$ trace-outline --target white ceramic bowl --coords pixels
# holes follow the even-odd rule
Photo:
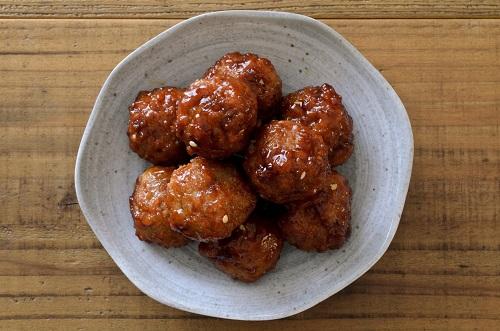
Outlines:
[[[281,318],[298,313],[320,302],[347,286],[368,270],[385,252],[397,229],[410,178],[413,153],[412,131],[405,109],[396,93],[378,71],[346,40],[326,25],[308,17],[283,12],[230,11],[204,14],[179,23],[141,46],[120,63],[108,77],[98,97],[84,133],[77,157],[75,181],[79,204],[88,222],[106,250],[128,278],[144,293],[161,303],[187,311],[217,317],[246,320],[263,320]],[[285,93],[311,85],[330,83],[343,97],[344,104],[354,120],[355,154],[340,170],[348,179],[353,190],[352,235],[342,249],[319,254],[302,252],[286,245],[276,268],[255,283],[247,284],[232,280],[218,270],[206,259],[199,256],[195,243],[182,248],[166,250],[140,241],[135,237],[128,202],[136,178],[148,164],[129,150],[126,132],[128,117],[127,108],[139,91],[165,85],[185,86],[197,78],[220,57],[230,51],[253,52],[270,59],[283,79]]]

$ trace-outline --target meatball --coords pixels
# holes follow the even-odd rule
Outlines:
[[[260,57],[251,53],[242,54],[238,52],[233,52],[225,55],[214,64],[206,73],[206,77],[221,76],[229,76],[247,82],[257,94],[259,111],[259,118],[265,121],[273,116],[278,111],[282,95],[282,82],[272,63],[268,59]]]
[[[242,281],[249,282],[255,281],[275,266],[279,258],[283,246],[283,242],[277,228],[268,220],[254,214],[248,222],[236,229],[230,237],[216,242],[204,243],[200,243],[199,248],[200,254],[207,257],[212,260],[219,269],[234,278]]]
[[[332,173],[325,179],[329,186],[311,199],[292,203],[288,205],[288,211],[279,221],[279,225],[286,240],[293,245],[300,249],[307,251],[316,251],[320,252],[341,247],[348,237],[350,231],[351,205],[351,191],[345,178],[336,171],[332,171]]]
[[[214,77],[209,79],[200,79],[190,85],[179,104],[176,124],[177,136],[186,143],[188,153],[192,155],[196,154],[210,159],[220,159],[228,157],[232,154],[241,150],[247,146],[250,136],[257,123],[257,101],[256,96],[252,89],[245,83],[229,77]]]
[[[187,155],[185,150],[185,146],[176,136],[175,127],[176,113],[179,102],[183,95],[183,90],[173,87],[165,87],[155,89],[151,91],[143,91],[139,93],[136,99],[129,108],[129,114],[128,135],[131,149],[141,157],[155,164],[168,165],[174,165],[187,159]]]
[[[145,170],[137,179],[135,189],[130,199],[130,208],[134,223],[137,237],[141,240],[155,243],[165,247],[176,247],[185,245],[189,240],[177,232],[172,231],[168,222],[168,212],[165,203],[165,197],[167,190],[167,186],[174,168],[172,167],[164,167],[154,166]]]
[[[323,179],[330,171],[328,160],[328,150],[321,137],[300,123],[291,121],[273,121],[263,127],[255,142],[249,147],[244,164],[244,168],[254,187],[263,198],[276,203],[282,203],[304,199],[313,195],[323,186]]]
[[[166,203],[171,213],[170,224],[172,229],[181,233],[185,236],[200,241],[216,240],[228,237],[234,229],[245,222],[255,207],[257,198],[235,168],[231,165],[199,157],[195,157],[189,164],[180,167],[174,171],[168,186]]]
[[[295,119],[307,126],[320,135],[329,149],[329,158],[332,166],[336,166],[345,162],[351,156],[353,149],[353,123],[351,117],[345,109],[342,103],[341,96],[337,94],[333,87],[328,84],[324,84],[316,87],[307,87],[301,90],[291,93],[284,98],[282,104],[282,114],[284,118],[290,120]]]

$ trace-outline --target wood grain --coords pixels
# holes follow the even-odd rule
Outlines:
[[[40,331],[47,330],[122,330],[126,329],[143,330],[147,324],[149,330],[186,330],[199,331],[210,330],[227,331],[238,330],[247,331],[251,330],[272,331],[281,328],[292,331],[315,330],[331,330],[333,325],[337,330],[392,330],[396,331],[403,330],[453,330],[459,331],[482,330],[495,330],[498,326],[498,322],[494,320],[483,320],[479,322],[469,319],[454,319],[448,318],[444,319],[414,318],[366,318],[362,324],[355,319],[328,319],[272,321],[264,323],[254,322],[224,321],[215,319],[191,318],[184,319],[103,319],[70,319],[52,320],[48,319],[14,320],[3,321],[0,330],[21,330],[32,331],[35,324]]]
[[[0,17],[7,18],[43,18],[47,17],[56,18],[186,18],[209,11],[231,10],[244,9],[285,11],[298,13],[317,18],[455,18],[492,18],[500,16],[500,4],[495,0],[468,1],[464,0],[444,0],[440,1],[430,0],[411,1],[399,0],[375,0],[363,1],[341,0],[334,1],[316,0],[311,1],[289,0],[272,1],[272,0],[239,2],[230,0],[212,1],[202,0],[184,1],[180,0],[168,1],[150,0],[119,2],[111,0],[98,1],[56,0],[47,1],[37,0],[30,0],[21,2],[10,0],[1,0],[0,5]]]
[[[500,328],[500,229],[498,222],[500,209],[500,21],[493,19],[436,20],[432,19],[323,20],[344,35],[376,66],[395,88],[407,108],[412,122],[415,140],[414,168],[408,198],[398,232],[388,252],[367,274],[337,295],[309,310],[283,321],[247,323],[206,318],[163,306],[144,296],[125,278],[98,242],[80,212],[74,192],[73,173],[76,151],[93,103],[101,85],[112,68],[134,48],[179,20],[8,19],[0,21],[0,95],[4,96],[0,108],[0,203],[3,213],[0,224],[0,330],[134,329],[216,330],[327,329],[333,328],[358,330],[377,329],[495,330]],[[127,6],[123,15],[140,16]],[[65,16],[54,11],[53,16]]]

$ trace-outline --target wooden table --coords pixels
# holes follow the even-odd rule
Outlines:
[[[414,4],[401,0],[350,1],[340,0],[335,2],[290,0],[241,3],[234,4],[230,1],[176,1],[134,0],[119,4],[114,0],[94,1],[24,1],[0,0],[0,199],[0,329],[11,330],[125,330],[129,329],[214,330],[290,330],[373,329],[500,330],[500,44],[500,6],[498,0],[468,1],[419,1]],[[415,140],[414,170],[404,213],[395,238],[386,254],[369,272],[343,291],[311,309],[285,320],[251,323],[208,318],[166,307],[146,297],[126,279],[101,246],[82,216],[75,196],[73,176],[75,157],[82,133],[98,91],[112,68],[133,49],[160,32],[183,19],[205,11],[242,8],[283,10],[302,13],[322,20],[349,39],[382,73],[394,87],[406,106],[412,122]]]

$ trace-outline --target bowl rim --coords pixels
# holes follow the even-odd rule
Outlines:
[[[407,195],[412,171],[414,151],[414,143],[411,123],[406,109],[394,89],[378,70],[348,41],[331,27],[322,22],[307,16],[289,12],[257,10],[228,10],[204,13],[179,22],[142,44],[118,63],[106,79],[98,95],[84,130],[77,154],[75,166],[75,191],[80,208],[87,222],[108,254],[127,278],[145,294],[149,297],[163,304],[189,312],[214,317],[236,320],[244,320],[251,321],[280,319],[300,313],[320,303],[352,283],[373,267],[380,259],[387,250],[394,237],[399,224]],[[395,102],[400,104],[398,111],[403,111],[402,118],[405,126],[401,129],[407,132],[407,144],[409,148],[406,155],[408,162],[403,165],[402,173],[407,174],[401,185],[401,193],[397,200],[396,216],[392,219],[389,232],[385,236],[384,241],[369,263],[357,266],[351,274],[344,276],[342,280],[330,288],[326,289],[324,293],[315,297],[300,305],[296,305],[293,310],[264,314],[252,314],[247,312],[227,314],[215,310],[188,306],[173,299],[161,297],[153,291],[142,286],[141,281],[123,271],[122,265],[117,261],[118,257],[111,253],[107,241],[103,241],[99,232],[89,220],[90,215],[86,201],[86,196],[80,184],[82,180],[82,164],[90,135],[97,115],[101,109],[103,101],[106,97],[109,85],[116,75],[131,60],[137,57],[141,53],[158,43],[165,37],[173,35],[182,28],[201,20],[207,17],[216,17],[220,18],[231,17],[253,18],[260,17],[278,18],[306,22],[340,40],[344,46],[362,62],[372,73],[380,84],[392,95]]]

